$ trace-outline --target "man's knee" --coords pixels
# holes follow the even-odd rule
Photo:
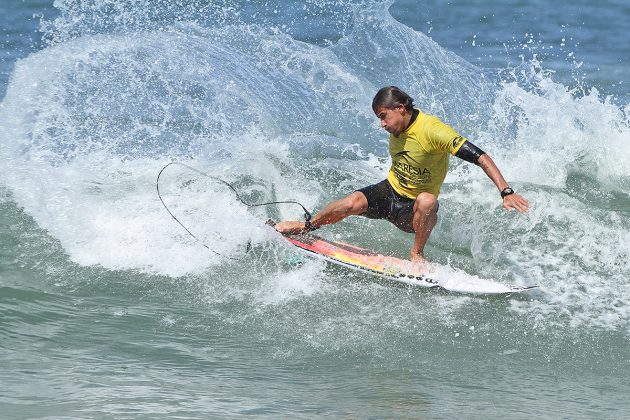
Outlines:
[[[348,214],[357,215],[361,214],[367,211],[368,204],[367,199],[364,194],[358,191],[357,190],[343,199],[344,206]]]
[[[415,201],[414,206],[414,212],[419,211],[426,214],[437,212],[438,205],[438,201],[435,195],[430,193],[424,192],[419,194]]]

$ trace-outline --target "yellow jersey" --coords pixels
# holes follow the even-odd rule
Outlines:
[[[461,136],[449,126],[436,117],[425,114],[418,110],[419,114],[413,123],[398,136],[390,134],[389,147],[392,162],[387,179],[394,190],[400,195],[414,199],[422,192],[429,192],[437,197],[448,170],[449,154],[455,155],[460,148],[467,140]]]

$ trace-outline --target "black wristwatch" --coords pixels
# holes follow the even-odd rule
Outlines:
[[[505,187],[500,193],[501,197],[504,198],[509,195],[514,194],[515,192],[512,188],[508,187]]]

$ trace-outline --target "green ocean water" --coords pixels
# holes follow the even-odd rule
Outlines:
[[[629,137],[626,19],[630,11],[623,2],[608,2],[594,13],[592,5],[562,3],[550,14],[539,3],[457,2],[394,3],[290,2],[157,2],[146,7],[134,2],[36,2],[2,5],[2,56],[0,239],[0,418],[335,418],[628,418],[629,326],[630,161],[623,151]],[[158,171],[171,160],[183,161],[229,181],[249,200],[295,199],[312,208],[382,178],[388,169],[386,137],[372,116],[369,104],[377,88],[394,83],[408,90],[424,110],[439,115],[493,156],[512,185],[533,203],[527,217],[504,212],[493,186],[478,169],[454,160],[440,198],[440,218],[426,253],[435,262],[508,284],[539,284],[539,290],[519,295],[492,297],[457,294],[398,286],[316,260],[299,258],[262,222],[267,218],[301,217],[300,208],[285,206],[246,210],[228,189],[180,169],[166,172],[163,185],[166,202],[218,256],[189,237],[162,208],[154,189]],[[412,238],[383,222],[354,218],[320,232],[324,235],[404,258]],[[242,250],[249,241],[253,250],[243,259]]]

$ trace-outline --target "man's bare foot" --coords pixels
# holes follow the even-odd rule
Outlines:
[[[404,266],[404,270],[408,273],[414,275],[424,275],[432,272],[433,270],[432,266],[425,260],[424,262],[419,262],[407,260]]]
[[[428,263],[428,262],[424,256],[423,252],[414,252],[413,249],[410,253],[410,260],[415,263],[420,264],[424,264]]]
[[[410,260],[410,267],[413,271],[418,273],[425,274],[429,273],[433,270],[431,265],[422,254],[412,254]]]
[[[305,231],[305,223],[300,221],[283,221],[275,224],[275,229],[279,232],[283,234],[292,234],[301,233]]]

